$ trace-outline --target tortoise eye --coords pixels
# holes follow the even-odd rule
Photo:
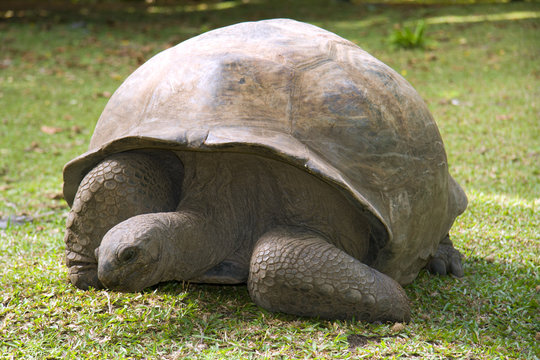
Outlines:
[[[123,263],[127,263],[132,261],[137,257],[137,253],[138,253],[137,249],[133,247],[128,247],[123,249],[119,252],[117,256],[119,261]]]

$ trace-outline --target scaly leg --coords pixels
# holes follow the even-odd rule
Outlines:
[[[179,201],[183,172],[181,162],[173,153],[157,151],[145,153],[132,151],[113,155],[104,160],[91,170],[82,180],[67,219],[65,236],[66,250],[66,264],[69,269],[69,280],[80,289],[103,288],[97,276],[97,262],[93,252],[99,245],[106,232],[115,225],[126,219],[139,214],[175,210]]]
[[[316,316],[333,319],[351,319],[374,321],[410,321],[410,311],[407,297],[403,289],[396,281],[359,261],[331,244],[318,234],[298,228],[278,228],[262,236],[256,244],[251,260],[248,287],[251,296],[258,305],[271,311],[278,311],[305,316]]]

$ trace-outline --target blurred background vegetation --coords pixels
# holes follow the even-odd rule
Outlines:
[[[532,1],[377,1],[299,0],[169,1],[151,0],[79,1],[0,0],[0,359],[131,358],[331,358],[538,359],[540,355],[540,108],[540,3]],[[465,278],[433,277],[424,272],[405,289],[412,303],[413,321],[406,325],[326,321],[269,313],[253,305],[244,287],[218,287],[170,283],[131,295],[104,291],[80,291],[69,284],[63,259],[63,231],[68,208],[61,194],[63,165],[86,150],[96,122],[110,96],[129,74],[153,55],[202,32],[238,22],[286,16],[318,25],[354,42],[402,74],[424,98],[439,127],[448,155],[450,171],[469,196],[469,209],[456,221],[451,234],[458,249],[464,254]]]

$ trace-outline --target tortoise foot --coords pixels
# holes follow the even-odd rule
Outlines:
[[[462,263],[462,255],[459,251],[455,249],[448,235],[447,235],[440,244],[435,255],[432,258],[428,264],[427,269],[432,273],[438,275],[447,275],[451,274],[457,277],[463,277],[464,273]]]
[[[98,289],[103,289],[104,287],[98,278],[97,273],[97,264],[92,264],[95,266],[87,265],[76,265],[69,268],[69,273],[68,277],[71,283],[78,288],[82,290],[87,290],[91,288]]]

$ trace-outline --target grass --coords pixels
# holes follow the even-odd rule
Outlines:
[[[407,48],[420,48],[424,47],[425,43],[424,32],[425,34],[425,22],[421,19],[416,25],[415,29],[413,30],[407,27],[402,28],[398,26],[394,31],[389,37],[389,42],[398,47]]]
[[[142,7],[133,2],[70,6],[20,9],[15,1],[0,5],[0,218],[22,214],[33,218],[32,222],[0,229],[0,358],[165,358],[395,358],[538,359],[540,355],[540,247],[540,117],[539,50],[540,6],[536,3],[457,5],[364,5],[321,1],[252,1]],[[470,208],[458,219],[451,233],[456,245],[465,256],[465,278],[433,277],[423,271],[414,283],[406,287],[413,309],[413,321],[405,326],[317,320],[266,312],[251,303],[245,287],[221,287],[169,283],[134,294],[78,290],[69,284],[63,260],[63,230],[68,208],[61,198],[62,165],[85,150],[96,121],[110,95],[139,64],[161,50],[206,30],[238,22],[273,17],[290,17],[314,23],[350,39],[404,75],[423,96],[436,119],[446,145],[451,171],[469,194]],[[432,40],[425,49],[395,49],[386,41],[397,24],[411,27],[422,19],[427,24],[425,36]]]

